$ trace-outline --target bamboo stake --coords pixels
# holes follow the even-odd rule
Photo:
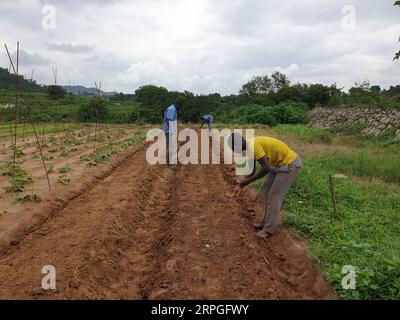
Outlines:
[[[16,65],[16,69],[15,67],[8,49],[7,45],[5,43],[5,46],[8,56],[16,77],[16,84],[15,105],[15,116],[14,135],[14,143],[13,148],[14,152],[13,157],[13,168],[15,168],[16,162],[17,137],[18,117],[18,99],[19,79],[18,77],[19,73],[19,42],[17,42],[17,53],[16,51],[17,56]],[[13,173],[13,178],[15,177],[15,173],[13,169],[12,175]]]
[[[334,188],[333,177],[332,175],[329,175],[329,183],[332,200],[332,203],[334,212],[337,216],[338,213],[337,208],[336,196]]]
[[[45,172],[48,184],[49,189],[51,192],[51,185],[47,167],[44,157],[42,145],[38,134],[36,128],[35,123],[34,123],[30,107],[29,106],[29,99],[23,95],[23,96],[27,110],[28,115],[33,129],[36,141],[38,147],[42,162]]]

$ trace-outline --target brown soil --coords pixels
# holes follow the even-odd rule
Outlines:
[[[52,189],[50,192],[41,158],[32,159],[32,153],[38,151],[34,143],[35,137],[31,135],[18,140],[18,147],[25,154],[18,161],[22,161],[21,167],[36,178],[26,185],[27,192],[21,193],[6,193],[1,187],[6,186],[11,176],[0,176],[0,250],[14,240],[14,234],[22,232],[21,229],[25,229],[42,220],[47,219],[49,214],[58,208],[62,207],[71,199],[83,192],[111,170],[128,155],[129,151],[113,157],[114,161],[110,164],[88,169],[86,166],[87,162],[79,160],[81,156],[93,152],[93,142],[85,143],[81,145],[69,145],[75,150],[66,156],[61,156],[62,143],[59,138],[64,134],[54,134],[57,138],[56,153],[50,153],[51,146],[49,142],[43,149],[45,156],[51,156],[55,158],[46,162],[48,170],[52,165],[54,171],[49,176]],[[35,194],[41,197],[42,201],[38,203],[14,204],[13,200],[18,196],[30,195]],[[65,175],[71,180],[68,185],[58,184],[58,178],[63,175],[59,171],[65,164],[70,167],[71,171]],[[112,130],[114,142],[126,139],[134,133],[137,129],[125,127],[126,133],[122,135],[116,135],[114,130]],[[86,141],[89,130],[94,134],[94,128],[86,128],[86,130],[75,130],[75,140]],[[12,148],[7,148],[5,153],[0,155],[0,163],[12,162],[13,156]],[[107,138],[105,141],[96,143],[98,148],[107,143]],[[119,147],[115,145],[114,150],[121,152]],[[46,142],[48,142],[50,134],[46,134]]]
[[[5,299],[330,299],[335,297],[333,292],[309,257],[303,245],[292,238],[286,230],[281,229],[276,236],[268,240],[257,239],[252,223],[259,214],[259,206],[256,195],[248,192],[240,199],[233,198],[231,180],[229,168],[217,165],[179,166],[173,170],[163,166],[149,166],[145,159],[145,148],[139,147],[117,160],[117,165],[112,165],[82,190],[60,195],[59,205],[48,206],[45,220],[38,220],[36,226],[21,234],[0,255],[0,298]],[[41,288],[42,275],[41,270],[44,265],[55,265],[57,273],[57,291],[46,291]]]

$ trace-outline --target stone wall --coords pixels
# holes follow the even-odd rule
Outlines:
[[[366,127],[362,132],[366,135],[372,136],[377,135],[389,128],[394,127],[399,127],[400,125],[400,109],[368,109],[346,108],[316,108],[311,113],[311,118],[310,125],[316,127],[328,129],[339,125],[357,122],[365,123]],[[400,128],[396,132],[396,137],[400,139]]]

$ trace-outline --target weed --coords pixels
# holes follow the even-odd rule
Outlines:
[[[49,165],[48,168],[48,174],[54,173],[54,165]]]
[[[40,156],[37,152],[33,152],[32,155],[31,159],[39,159],[40,157]]]
[[[19,196],[15,198],[14,197],[13,204],[24,204],[29,202],[33,202],[37,203],[42,201],[41,197],[39,195],[33,194],[27,194],[29,195]]]
[[[21,158],[24,154],[24,152],[22,150],[18,149],[16,149],[15,154],[15,155],[17,159]]]
[[[341,124],[329,129],[330,132],[334,134],[341,134],[349,136],[361,136],[363,131],[369,126],[365,122],[359,121],[355,121],[349,123]]]
[[[59,173],[61,174],[65,174],[71,172],[71,167],[68,165],[67,165],[63,166],[63,167],[59,169]]]
[[[272,129],[271,129],[273,133],[280,134],[293,134],[301,141],[307,143],[312,143],[310,144],[318,143],[330,145],[333,141],[333,135],[326,130],[318,128],[309,127],[302,125],[279,125]]]
[[[58,178],[57,183],[64,185],[66,185],[70,184],[71,180],[68,176],[69,175],[63,174],[65,175],[60,175]]]

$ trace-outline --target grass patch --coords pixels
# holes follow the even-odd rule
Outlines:
[[[314,144],[317,143],[331,145],[333,140],[333,135],[329,131],[322,129],[318,128],[308,127],[304,125],[279,125],[270,130],[272,131],[270,132],[281,135],[286,135],[291,134],[296,136],[301,142]]]
[[[394,183],[400,183],[400,155],[385,153],[383,149],[380,153],[376,153],[359,151],[354,153],[348,154],[325,155],[315,158],[313,164],[319,170],[323,170],[324,168],[328,168],[333,171],[367,178],[378,178],[384,181]]]
[[[72,169],[71,168],[68,164],[64,166],[59,169],[59,173],[62,174],[66,174],[70,172],[71,172]]]
[[[357,184],[350,179],[342,180],[335,180],[339,215],[333,213],[327,178],[329,174],[336,173],[337,166],[330,166],[335,163],[334,158],[324,162],[319,158],[313,158],[305,161],[305,166],[297,178],[286,199],[284,219],[285,223],[295,228],[298,235],[308,237],[310,241],[310,249],[313,257],[320,265],[322,270],[340,297],[344,299],[400,299],[400,195],[391,191],[386,185],[366,184]],[[356,290],[343,290],[341,283],[343,277],[342,268],[347,265],[356,266],[357,274]],[[263,181],[258,181],[254,187],[259,187]]]

